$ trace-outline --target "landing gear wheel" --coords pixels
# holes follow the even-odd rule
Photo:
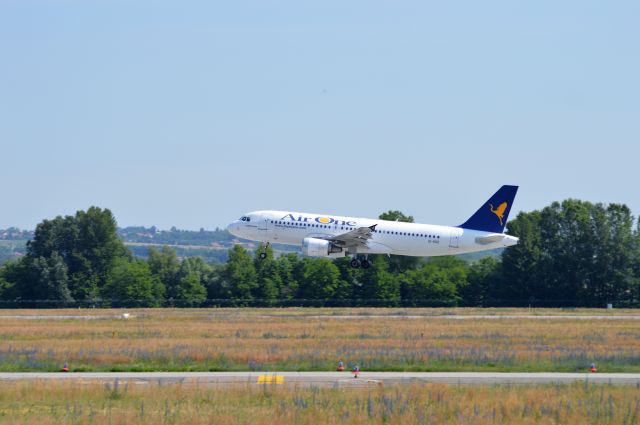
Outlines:
[[[260,252],[259,256],[258,256],[260,260],[263,260],[267,258],[267,251],[270,245],[270,244],[268,241],[264,247],[264,250],[261,252]]]
[[[365,259],[361,261],[361,267],[364,269],[368,269],[370,266],[370,262],[366,259]]]
[[[355,258],[350,261],[350,266],[355,269],[359,268],[361,264],[359,260],[356,258]]]

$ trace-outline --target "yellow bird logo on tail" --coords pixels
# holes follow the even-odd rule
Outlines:
[[[493,205],[489,203],[490,209],[490,211],[498,217],[500,221],[500,225],[503,226],[503,220],[505,212],[508,206],[508,202],[503,202],[503,203],[498,206],[498,207],[494,209]]]

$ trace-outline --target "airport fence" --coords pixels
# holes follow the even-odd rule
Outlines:
[[[397,300],[379,299],[222,299],[208,299],[201,301],[170,299],[153,300],[145,299],[101,299],[66,301],[43,299],[29,300],[17,299],[15,300],[0,300],[0,308],[6,309],[47,308],[150,308],[158,307],[181,308],[236,308],[249,307],[254,308],[317,307],[351,308],[355,307],[418,308],[459,307],[479,307],[496,308],[500,307],[543,308],[640,308],[640,299],[611,300],[604,303],[598,300],[572,299],[533,299],[521,300],[487,299],[477,303],[469,303],[447,299],[401,299]]]

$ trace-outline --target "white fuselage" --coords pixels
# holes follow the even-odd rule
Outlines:
[[[423,257],[462,254],[517,245],[518,238],[500,233],[493,233],[454,227],[424,224],[387,221],[383,220],[302,213],[282,211],[256,211],[247,214],[240,220],[236,220],[228,226],[229,232],[238,237],[256,241],[301,246],[305,238],[328,239],[362,227],[376,226],[367,245],[330,255],[330,257],[338,257],[346,255],[365,254],[386,254]]]

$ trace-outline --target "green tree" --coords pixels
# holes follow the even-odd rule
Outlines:
[[[29,275],[29,268],[25,257],[17,261],[11,261],[4,264],[0,269],[0,281],[4,282],[0,291],[1,299],[14,301],[29,300],[37,299],[37,288],[31,284],[26,284],[23,282],[31,282],[32,278]]]
[[[173,287],[177,285],[178,275],[180,268],[180,262],[175,250],[165,245],[158,251],[155,247],[150,247],[148,251],[148,262],[151,273],[156,277],[168,288]]]
[[[421,305],[442,306],[455,306],[460,300],[459,291],[467,285],[467,271],[465,263],[461,260],[454,257],[435,257],[418,269],[408,270],[400,276],[404,304],[415,306]]]
[[[520,238],[520,244],[503,252],[504,287],[501,295],[503,299],[513,300],[514,304],[522,304],[527,298],[537,305],[541,302],[547,305],[603,305],[607,302],[628,299],[637,283],[637,277],[634,271],[634,249],[633,218],[627,206],[615,204],[605,205],[568,199],[560,203],[556,202],[540,211],[519,214],[517,218],[509,223],[509,231]]]
[[[254,260],[254,266],[256,271],[257,285],[253,293],[254,298],[268,301],[272,301],[276,299],[280,291],[282,285],[282,281],[278,264],[274,258],[273,250],[270,245],[264,246],[261,243],[256,252]],[[263,259],[259,258],[259,252],[264,252],[268,255]]]
[[[5,301],[12,300],[16,298],[14,288],[14,284],[5,278],[5,275],[7,268],[11,267],[12,262],[10,262],[0,267],[0,299]]]
[[[86,212],[81,210],[77,212],[75,218],[79,232],[78,233],[78,250],[88,264],[92,273],[97,276],[99,286],[102,286],[107,280],[117,260],[121,258],[130,258],[129,252],[117,235],[117,223],[111,211],[107,209],[101,209],[97,207],[90,207]]]
[[[289,253],[281,256],[277,260],[278,272],[280,276],[280,284],[278,298],[284,300],[292,299],[297,293],[299,284],[298,283],[301,276],[301,268],[302,260],[294,253]]]
[[[23,260],[27,268],[31,268],[28,274],[32,279],[34,275],[41,275],[44,264],[39,258],[44,259],[47,263],[54,257],[54,253],[62,259],[66,267],[70,294],[73,299],[89,301],[97,299],[100,289],[107,281],[117,259],[129,257],[129,253],[117,236],[116,231],[116,222],[110,210],[91,207],[86,211],[78,211],[75,216],[57,217],[52,220],[45,220],[37,225],[33,240],[29,241],[26,255]],[[27,281],[18,282],[20,286],[26,286],[33,285],[32,281]],[[34,292],[24,287],[24,293]]]
[[[67,267],[62,258],[55,250],[49,258],[41,257],[34,258],[31,265],[31,271],[36,289],[38,299],[43,300],[52,300],[51,306],[66,306],[74,301],[68,286],[69,281]]]
[[[390,210],[380,214],[378,218],[382,220],[403,222],[414,223],[414,216],[406,215],[400,211],[396,210]]]
[[[494,290],[502,284],[502,275],[501,262],[494,257],[489,256],[481,259],[471,264],[468,269],[467,285],[461,288],[460,295],[462,299],[461,303],[463,306],[476,307],[481,307],[491,305],[493,301],[490,297]]]
[[[331,260],[323,258],[312,259],[306,258],[302,261],[304,265],[303,278],[299,285],[297,298],[316,301],[326,301],[332,299],[336,290],[340,285],[340,272],[337,266]]]
[[[195,306],[199,305],[206,300],[207,294],[207,290],[195,274],[190,274],[183,277],[179,280],[179,284],[175,288],[175,295],[177,300],[179,300],[179,306]]]
[[[592,219],[595,223],[596,239],[600,242],[596,245],[593,260],[595,270],[591,278],[591,297],[597,300],[600,305],[610,302],[629,299],[638,282],[638,278],[635,272],[635,236],[633,230],[633,218],[627,205],[611,204],[606,207],[597,203],[593,208]]]
[[[502,285],[493,287],[488,293],[488,297],[506,304],[525,305],[531,299],[542,296],[547,290],[547,285],[543,277],[543,262],[549,255],[543,253],[541,226],[542,220],[540,210],[529,213],[521,213],[513,220],[509,221],[507,232],[520,238],[518,244],[505,250],[502,255]]]
[[[351,257],[342,257],[334,260],[334,264],[338,267],[340,274],[339,280],[340,284],[336,289],[333,298],[336,301],[335,306],[351,306],[354,300],[363,298],[362,292],[363,282],[362,284],[363,269],[355,269],[350,266]]]
[[[224,280],[224,276],[226,269],[226,264],[224,265],[215,265],[211,267],[211,271],[208,273],[203,281],[203,283],[207,291],[207,298],[213,300],[228,299],[232,298]]]
[[[204,282],[212,271],[212,267],[208,264],[200,257],[190,257],[186,258],[182,261],[181,268],[182,270],[182,264],[186,264],[185,266],[190,274],[194,274],[198,279],[199,281]]]
[[[245,248],[239,245],[235,245],[229,252],[229,258],[222,276],[222,288],[221,292],[228,293],[229,297],[238,300],[252,300],[257,287],[257,280],[256,271],[251,257]]]
[[[113,307],[156,307],[161,306],[164,299],[164,286],[157,277],[152,274],[147,263],[141,260],[137,260],[129,261],[125,259],[120,259],[117,262],[106,284],[101,291],[105,303]]]
[[[575,200],[565,200],[561,204],[555,203],[543,210],[541,226],[544,252],[548,253],[543,262],[544,270],[546,277],[546,298],[552,300],[563,303],[575,303],[575,300],[588,297],[592,283],[591,276],[593,259],[598,241],[592,225],[591,215],[593,208],[592,204]],[[556,231],[552,235],[549,230],[552,225],[552,221]]]
[[[174,283],[167,291],[169,298],[177,301],[179,306],[195,306],[200,304],[206,300],[207,295],[207,291],[203,283],[203,277],[208,271],[206,265],[201,259],[192,259],[182,261]]]
[[[389,263],[384,256],[373,256],[371,262],[371,268],[362,271],[360,279],[362,283],[358,296],[367,302],[364,304],[390,306],[397,305],[400,300],[400,281],[397,276],[389,272]]]

